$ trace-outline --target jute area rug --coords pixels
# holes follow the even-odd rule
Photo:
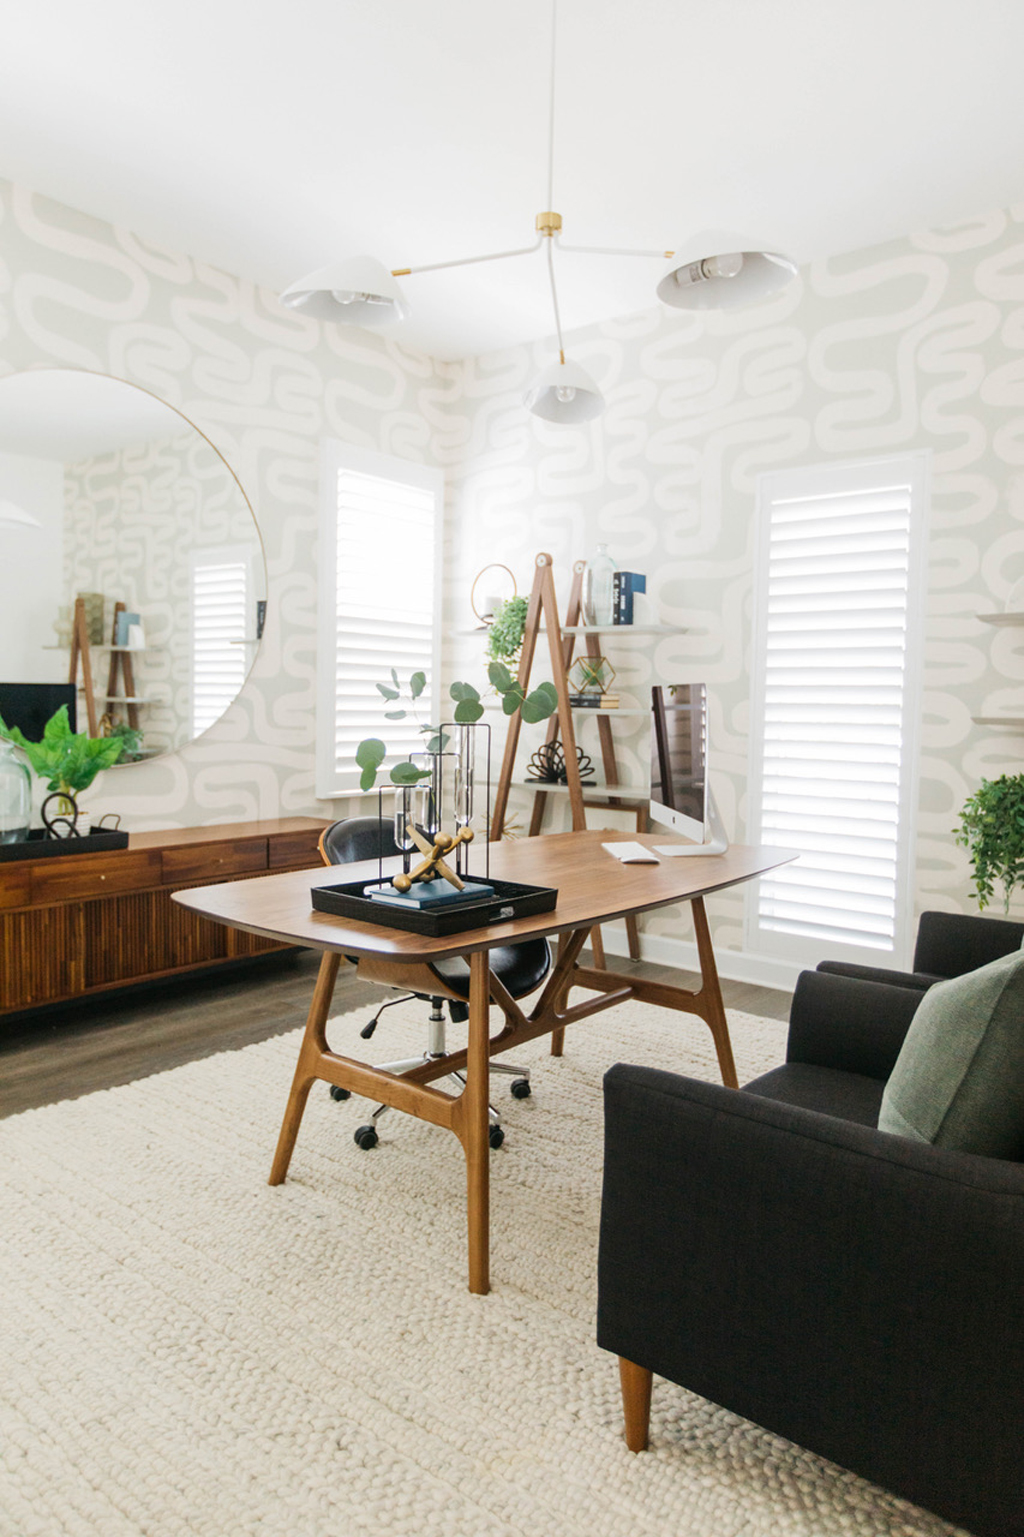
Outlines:
[[[453,1136],[393,1112],[382,1118],[380,1147],[360,1152],[351,1133],[367,1116],[367,1101],[331,1102],[326,1087],[314,1087],[287,1184],[271,1190],[265,1182],[298,1046],[295,1033],[0,1122],[3,1179],[0,1329],[0,1532],[9,1537],[355,1537],[368,1533],[447,1537],[825,1537],[937,1537],[952,1527],[682,1389],[656,1379],[651,1451],[636,1457],[623,1447],[616,1362],[594,1345],[595,1277],[601,1165],[601,1074],[615,1060],[651,1062],[717,1080],[709,1035],[697,1021],[632,1004],[569,1030],[564,1059],[551,1060],[544,1040],[526,1049],[535,1095],[519,1102],[495,1079],[508,1139],[492,1156],[492,1294],[478,1298],[466,1292],[464,1162]],[[785,1026],[736,1013],[730,1019],[742,1080],[783,1059]],[[377,1061],[415,1053],[425,1044],[425,1007],[413,1003],[388,1010],[373,1043]],[[340,1019],[330,1033],[336,1048],[359,1056],[366,1011]]]

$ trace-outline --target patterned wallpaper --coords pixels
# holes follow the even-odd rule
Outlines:
[[[600,422],[563,430],[528,417],[518,402],[525,383],[552,354],[548,342],[447,365],[404,350],[396,337],[331,329],[282,309],[272,294],[50,201],[0,183],[0,372],[51,365],[92,368],[142,384],[180,409],[215,441],[251,497],[267,551],[270,607],[266,637],[240,701],[197,744],[153,764],[113,771],[95,792],[137,828],[332,809],[313,798],[316,450],[323,434],[443,467],[451,489],[446,551],[446,670],[479,678],[484,666],[468,598],[473,575],[488,561],[505,560],[527,586],[537,550],[555,556],[564,600],[570,565],[604,538],[620,565],[648,572],[651,614],[681,627],[678,636],[624,642],[617,687],[641,699],[651,677],[705,677],[712,693],[712,748],[723,779],[722,810],[733,836],[744,836],[749,718],[748,691],[755,479],[765,470],[915,449],[931,450],[932,478],[917,877],[918,904],[971,908],[965,856],[949,836],[959,805],[979,778],[1017,767],[1021,737],[972,724],[971,715],[1024,710],[1024,653],[1011,632],[983,626],[976,614],[1003,606],[1024,568],[1024,209],[1012,209],[803,268],[799,284],[755,310],[700,318],[653,308],[572,335],[568,351],[596,376],[610,403]],[[741,900],[724,896],[714,904],[718,945],[741,948]],[[625,771],[643,777],[642,755],[626,741]],[[657,917],[651,929],[675,932],[672,917]]]
[[[208,436],[235,472],[253,505],[268,561],[268,617],[264,639],[246,686],[227,714],[191,746],[150,763],[116,768],[100,778],[85,799],[93,811],[120,810],[128,828],[143,829],[299,814],[333,814],[333,805],[314,798],[315,540],[319,443],[324,435],[423,462],[437,463],[443,372],[430,360],[378,335],[331,330],[282,308],[267,291],[184,256],[154,247],[127,231],[0,181],[0,375],[40,366],[90,369],[139,384],[177,408]]]
[[[756,478],[765,471],[922,449],[930,451],[932,475],[916,877],[917,905],[974,911],[966,854],[950,837],[960,805],[979,779],[1018,769],[1024,734],[972,725],[972,715],[1024,714],[1024,644],[1016,631],[983,625],[976,615],[1004,607],[1024,568],[1024,207],[803,268],[797,285],[754,310],[706,317],[653,309],[574,334],[567,352],[595,376],[609,403],[603,419],[574,429],[557,428],[524,416],[518,394],[551,353],[544,344],[465,362],[453,411],[463,455],[454,472],[460,545],[452,554],[448,609],[457,627],[469,623],[466,599],[474,571],[498,553],[527,584],[535,551],[550,550],[562,575],[563,599],[572,559],[587,556],[603,538],[620,567],[648,572],[649,615],[681,627],[676,638],[616,642],[617,687],[626,702],[643,702],[649,680],[706,679],[711,702],[711,741],[720,809],[735,839],[746,830],[752,575]],[[716,944],[742,948],[743,895],[713,900]],[[645,778],[644,743],[621,721],[623,777]],[[677,934],[677,916],[662,912],[646,920],[649,933]],[[451,664],[463,671],[471,640],[454,639]],[[593,813],[591,818],[628,827],[630,819]]]

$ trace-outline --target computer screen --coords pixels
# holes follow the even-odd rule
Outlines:
[[[70,683],[17,683],[0,682],[0,716],[7,727],[18,727],[29,741],[39,741],[49,720],[62,705],[67,705],[71,731],[76,731],[76,687]]]
[[[684,684],[652,687],[650,815],[653,820],[701,843],[705,842],[707,819],[707,767],[706,760],[707,726],[706,688],[703,683]]]

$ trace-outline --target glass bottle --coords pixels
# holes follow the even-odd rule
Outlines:
[[[28,836],[31,813],[31,777],[27,768],[14,754],[13,744],[5,740],[0,740],[0,843],[24,842]]]
[[[583,595],[583,610],[586,623],[591,626],[611,626],[614,621],[614,604],[613,579],[617,566],[609,554],[606,543],[598,543],[595,555],[588,560],[584,576]]]

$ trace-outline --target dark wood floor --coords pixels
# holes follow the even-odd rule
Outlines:
[[[212,973],[202,978],[106,996],[100,1000],[14,1021],[0,1021],[0,1117],[127,1082],[218,1052],[237,1048],[303,1025],[319,960],[316,954],[304,952],[266,961],[246,972]],[[722,980],[726,1006],[774,1018],[787,1018],[791,995],[765,988]],[[335,995],[338,1012],[380,999],[382,989],[358,982],[343,968]],[[692,988],[700,979],[664,966],[610,958],[610,966]]]

